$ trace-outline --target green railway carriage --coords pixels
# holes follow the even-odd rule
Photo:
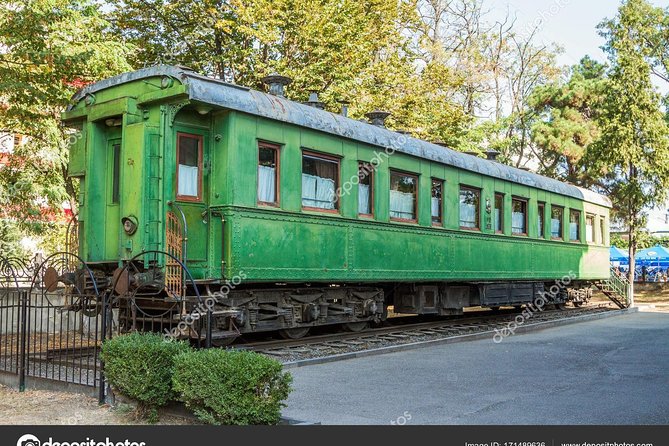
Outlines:
[[[282,328],[287,335],[299,335],[315,324],[347,323],[351,329],[384,317],[387,304],[405,312],[450,314],[472,305],[494,306],[529,303],[555,281],[570,276],[570,290],[609,276],[608,233],[610,201],[605,197],[577,187],[420,140],[383,128],[383,113],[369,114],[374,123],[361,122],[322,109],[316,101],[300,104],[283,98],[284,77],[269,76],[270,94],[208,78],[179,67],[159,66],[128,73],[90,85],[76,95],[63,120],[81,133],[70,153],[70,175],[80,179],[80,256],[109,275],[121,262],[148,250],[172,250],[171,240],[183,240],[177,252],[199,285],[207,290],[231,280],[233,289],[217,302],[227,308],[217,326],[226,328],[233,319],[238,332]],[[570,296],[567,290],[551,297],[553,303],[562,303]],[[219,337],[233,336],[221,327]]]

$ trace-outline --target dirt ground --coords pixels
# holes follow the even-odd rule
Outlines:
[[[0,424],[25,425],[111,425],[147,424],[137,420],[131,406],[121,404],[114,408],[107,405],[99,405],[97,399],[75,393],[38,390],[28,390],[22,392],[0,385]],[[193,424],[193,420],[167,415],[161,415],[160,420],[157,424]]]
[[[660,292],[658,291],[651,291],[635,290],[635,306],[643,306],[654,305],[655,309],[651,309],[648,311],[669,312],[669,291]],[[594,304],[605,303],[610,303],[610,300],[600,292],[596,292],[593,296],[593,298],[590,302]]]

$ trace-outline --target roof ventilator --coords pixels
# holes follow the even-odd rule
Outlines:
[[[302,103],[306,105],[322,110],[326,107],[324,103],[319,101],[318,93],[314,91],[313,91],[311,92],[310,93],[309,100],[305,102]]]
[[[284,90],[285,86],[289,85],[293,82],[291,78],[274,73],[261,79],[262,82],[269,86],[269,93],[275,96],[280,97],[285,97]]]
[[[385,111],[375,110],[375,111],[364,114],[369,119],[369,123],[376,126],[385,128],[385,121],[391,113]]]

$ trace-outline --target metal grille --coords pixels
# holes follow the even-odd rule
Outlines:
[[[182,228],[181,224],[174,213],[170,211],[166,217],[166,244],[167,252],[171,255],[166,257],[166,267],[165,276],[166,290],[170,296],[185,296],[185,291],[183,285],[184,281],[183,274],[183,269],[179,263],[175,259],[183,260],[183,243]]]

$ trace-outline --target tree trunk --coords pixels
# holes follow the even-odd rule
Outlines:
[[[629,248],[628,252],[629,260],[629,267],[628,278],[630,285],[629,284],[628,297],[627,302],[629,307],[633,306],[634,300],[634,290],[635,268],[635,257],[637,242],[635,232],[634,217],[629,219],[629,230],[628,234],[629,240]]]

